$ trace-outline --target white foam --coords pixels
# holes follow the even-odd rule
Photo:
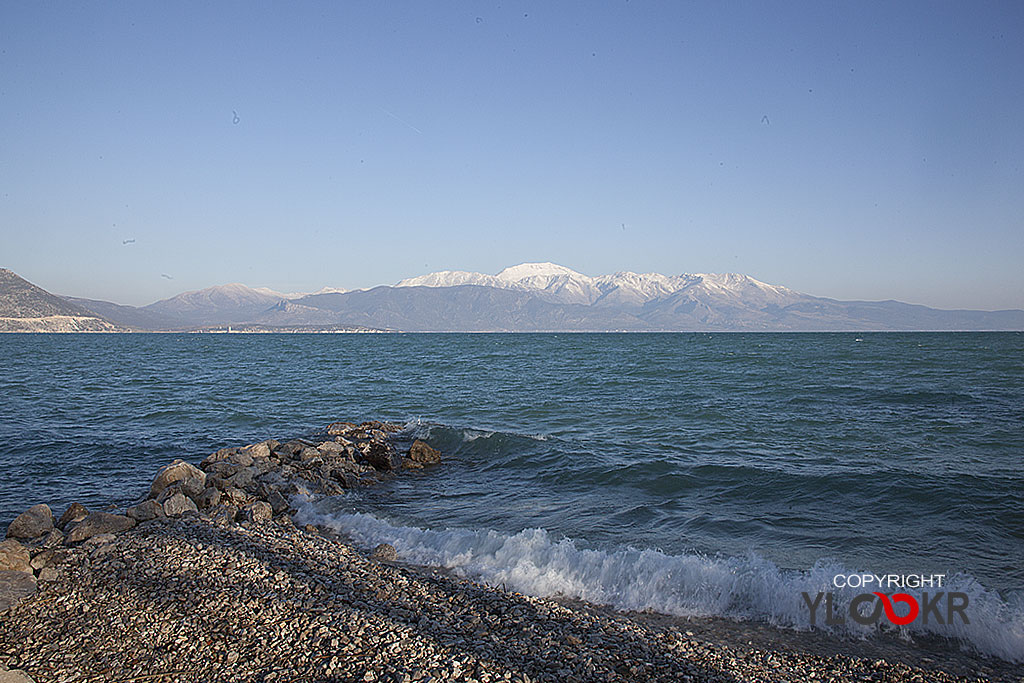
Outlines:
[[[471,442],[481,438],[488,439],[496,433],[492,431],[485,431],[469,429],[465,429],[463,432],[463,442]]]
[[[459,575],[535,596],[568,596],[627,610],[649,610],[677,616],[718,616],[760,620],[781,626],[803,629],[810,628],[809,610],[800,593],[834,592],[837,610],[844,612],[851,598],[864,589],[836,589],[831,585],[834,575],[857,573],[835,562],[823,560],[804,571],[783,570],[755,553],[741,558],[715,558],[694,554],[669,555],[650,549],[621,548],[610,552],[580,548],[571,539],[554,539],[544,529],[527,529],[510,536],[491,530],[449,529],[442,531],[395,525],[366,513],[321,514],[311,502],[301,506],[296,522],[323,524],[349,536],[355,543],[368,547],[387,542],[396,548],[399,558],[412,563],[449,568]],[[1024,603],[1009,604],[967,575],[951,576],[945,590],[968,593],[970,624],[920,625],[920,620],[900,629],[904,634],[930,633],[959,639],[984,653],[1024,662]],[[817,627],[861,635],[873,633],[876,627],[860,625],[848,618],[842,627],[825,627],[824,604],[818,610]],[[920,599],[920,590],[905,591]]]

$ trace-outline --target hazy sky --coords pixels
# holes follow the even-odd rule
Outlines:
[[[846,299],[897,299],[941,307],[1024,308],[1024,2],[596,2],[48,3],[0,0],[0,264],[52,291],[140,305],[190,289],[236,281],[288,292],[371,286],[445,268],[493,272],[523,261],[553,261],[592,275],[616,271],[739,272],[813,294]]]

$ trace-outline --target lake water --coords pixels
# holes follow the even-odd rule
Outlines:
[[[403,559],[440,566],[524,592],[571,595],[624,608],[753,618],[803,628],[809,616],[799,592],[827,590],[835,573],[945,574],[948,585],[971,595],[971,625],[931,629],[999,655],[1024,657],[1024,333],[835,334],[50,335],[0,335],[0,521],[4,524],[31,504],[48,501],[59,512],[74,499],[90,506],[128,503],[143,496],[156,469],[174,457],[197,461],[219,447],[308,434],[335,420],[385,419],[407,426],[403,438],[421,437],[444,453],[442,467],[389,479],[383,485],[302,506],[302,518],[332,524],[363,545],[392,542]]]

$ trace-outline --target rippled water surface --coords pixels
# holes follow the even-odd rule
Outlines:
[[[609,558],[646,551],[713,562],[765,561],[778,571],[805,570],[830,562],[856,570],[962,573],[1012,602],[1024,587],[1024,337],[1015,333],[842,334],[138,335],[0,335],[0,465],[0,519],[4,524],[33,502],[125,503],[142,495],[156,468],[175,456],[197,460],[215,448],[268,438],[304,435],[334,420],[385,419],[408,424],[406,437],[422,436],[441,449],[447,462],[441,469],[405,476],[328,505],[330,513],[365,531],[367,540],[410,532],[489,534],[552,550],[566,538],[574,551]],[[416,541],[442,546],[455,537]]]

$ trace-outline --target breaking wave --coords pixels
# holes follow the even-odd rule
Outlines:
[[[321,524],[348,536],[358,545],[370,547],[380,543],[392,543],[402,561],[423,565],[447,568],[458,575],[534,596],[576,598],[625,610],[650,611],[679,616],[716,616],[764,621],[774,625],[798,629],[810,629],[809,609],[801,593],[833,592],[836,611],[844,614],[851,599],[866,589],[836,589],[832,584],[834,575],[858,573],[836,562],[822,559],[805,571],[785,570],[754,553],[741,558],[711,557],[695,554],[669,555],[656,550],[626,547],[608,551],[583,548],[569,538],[554,539],[545,529],[526,529],[510,536],[491,530],[450,529],[442,531],[395,525],[368,513],[322,513],[310,501],[301,507],[296,522]],[[980,652],[1013,661],[1024,661],[1024,601],[1007,602],[968,575],[949,576],[942,589],[968,594],[970,624],[920,624],[920,620],[897,629],[902,635],[929,634],[952,638]],[[816,628],[865,637],[878,630],[878,626],[863,626],[847,618],[842,626],[825,626],[824,605],[819,608]],[[905,590],[920,601],[922,589]]]

